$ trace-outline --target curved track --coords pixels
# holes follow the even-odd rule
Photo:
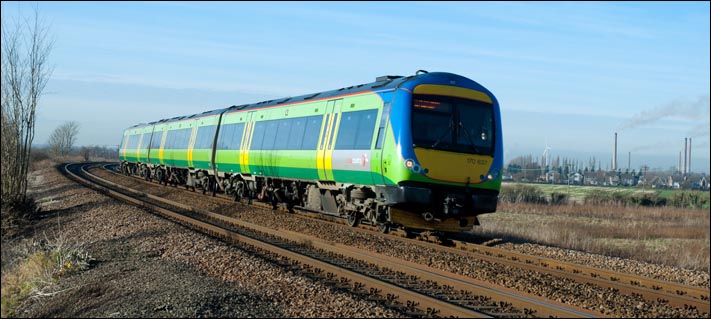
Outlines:
[[[590,317],[594,314],[579,310],[571,309],[533,297],[523,297],[518,294],[481,285],[468,278],[346,246],[325,242],[312,237],[290,232],[278,231],[157,197],[149,194],[129,189],[91,174],[85,169],[89,164],[68,164],[63,167],[64,171],[76,181],[110,196],[148,208],[174,220],[226,240],[244,243],[255,248],[258,254],[274,254],[288,258],[284,265],[298,270],[308,276],[325,280],[365,298],[384,302],[408,315],[419,316],[493,317]]]
[[[523,269],[549,274],[557,277],[570,279],[578,282],[591,284],[606,288],[616,289],[620,293],[641,296],[650,301],[664,301],[673,307],[696,309],[701,312],[709,313],[711,308],[709,302],[709,290],[705,288],[690,286],[672,282],[623,273],[558,261],[553,259],[527,255],[519,253],[472,243],[460,240],[446,239],[453,247],[447,247],[428,242],[441,242],[442,238],[422,234],[417,238],[421,239],[418,244],[427,247],[440,249],[465,256],[472,256],[479,259]],[[345,224],[345,220],[339,217],[320,214],[305,210],[296,211],[302,215],[338,223]],[[360,225],[363,231],[376,231],[375,227],[367,225]],[[254,201],[252,205],[271,209],[270,205]],[[392,232],[400,237],[406,237],[405,232]],[[233,201],[223,196],[217,196],[218,200]],[[412,239],[394,238],[398,240],[406,240],[412,244]],[[110,164],[106,169],[113,172]]]

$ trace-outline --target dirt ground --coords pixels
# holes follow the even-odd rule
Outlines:
[[[47,294],[24,300],[15,310],[14,315],[20,317],[391,317],[399,315],[374,303],[356,299],[344,292],[292,273],[239,249],[207,236],[202,235],[131,205],[126,205],[78,185],[61,175],[53,167],[34,172],[31,179],[31,195],[41,203],[42,215],[20,236],[3,246],[3,250],[12,249],[22,241],[60,238],[82,248],[92,255],[88,269],[60,277]]]

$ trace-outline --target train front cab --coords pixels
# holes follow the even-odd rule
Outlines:
[[[392,170],[390,177],[397,186],[382,187],[379,195],[392,204],[391,219],[392,224],[409,225],[414,228],[450,231],[454,232],[471,229],[472,225],[478,225],[477,215],[495,212],[501,183],[502,151],[501,124],[498,103],[492,94],[473,81],[456,75],[445,73],[432,73],[408,83],[404,83],[394,104],[391,123],[396,140],[400,161]]]

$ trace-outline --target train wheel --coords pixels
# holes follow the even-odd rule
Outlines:
[[[214,197],[216,196],[216,192],[218,187],[217,183],[217,179],[215,178],[211,178],[209,182],[211,194],[212,197]]]
[[[387,223],[377,223],[377,227],[379,232],[385,234],[389,233],[390,229],[390,225]]]
[[[238,202],[241,201],[242,198],[245,191],[244,188],[244,184],[242,181],[238,181],[234,191],[234,201]]]
[[[411,239],[413,239],[417,237],[417,234],[410,229],[406,228],[404,228],[404,230],[406,234],[406,238]]]
[[[356,226],[360,223],[360,219],[357,212],[353,211],[348,213],[347,222],[348,225],[352,227],[358,227]]]

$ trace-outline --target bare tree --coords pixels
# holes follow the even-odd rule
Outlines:
[[[85,162],[87,162],[90,160],[91,156],[91,148],[90,148],[86,146],[82,146],[80,153],[82,156]]]
[[[67,156],[70,152],[76,140],[79,130],[79,124],[74,121],[68,121],[56,128],[50,136],[48,143],[51,149],[55,155],[62,156]]]
[[[48,59],[54,43],[49,34],[49,28],[40,20],[39,11],[36,7],[31,18],[23,19],[19,18],[8,25],[6,19],[2,19],[2,90],[1,96],[2,118],[2,155],[1,159],[2,197],[2,203],[25,201],[27,188],[27,179],[31,146],[34,137],[35,111],[40,98],[53,70],[48,64]]]

